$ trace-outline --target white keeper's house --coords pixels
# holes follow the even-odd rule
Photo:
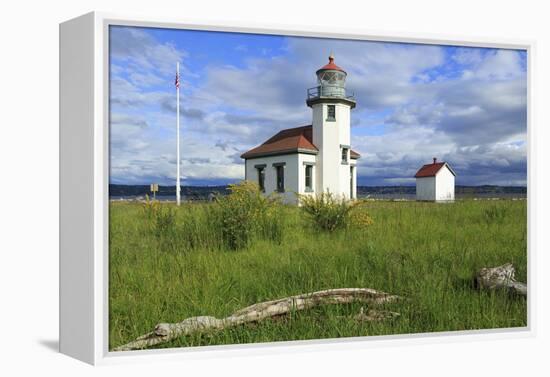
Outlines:
[[[419,169],[415,175],[416,181],[416,199],[423,201],[448,202],[455,200],[455,178],[456,174],[447,162],[437,162],[437,158],[433,158],[433,163],[424,165]]]
[[[356,102],[353,96],[346,93],[345,85],[347,73],[335,63],[332,54],[329,58],[329,63],[317,70],[317,86],[307,90],[306,105],[312,109],[312,124],[282,130],[260,145],[240,155],[245,161],[245,179],[257,182],[265,194],[277,192],[283,195],[286,202],[296,202],[297,198],[295,193],[313,195],[328,191],[338,196],[350,199],[356,198],[356,178],[357,174],[356,163],[360,155],[351,149],[350,126],[350,110],[356,107]]]

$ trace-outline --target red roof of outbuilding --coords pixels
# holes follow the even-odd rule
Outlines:
[[[444,166],[447,165],[447,166],[453,175],[455,175],[454,171],[450,168],[446,162],[435,162],[433,163],[424,165],[419,169],[415,175],[415,178],[431,177],[435,176],[440,169]]]
[[[329,56],[329,63],[320,68],[317,72],[321,71],[322,70],[337,70],[345,73],[345,71],[340,67],[334,63],[334,58],[331,54],[331,56]]]
[[[277,154],[308,153],[318,153],[318,148],[312,143],[312,125],[308,125],[295,128],[281,130],[272,137],[259,146],[248,151],[240,156],[245,159]],[[351,149],[350,154],[352,159],[356,159],[360,157],[360,154],[352,150]]]

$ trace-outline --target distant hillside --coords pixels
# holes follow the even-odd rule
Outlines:
[[[514,195],[525,196],[527,192],[527,187],[486,185],[480,186],[463,186],[457,185],[455,189],[455,193],[460,196],[491,195]],[[414,195],[416,190],[414,186],[357,186],[357,193],[360,198],[369,195],[386,195],[397,196],[402,195],[407,196]],[[224,195],[228,193],[228,186],[224,185],[218,186],[182,186],[181,191],[182,197],[192,200],[198,200],[207,198],[211,193]],[[110,197],[137,197],[151,194],[149,185],[125,185],[111,184],[109,187],[109,193]],[[173,196],[175,191],[175,186],[159,186],[159,191],[156,196]]]
[[[455,188],[455,194],[461,195],[476,194],[521,194],[525,195],[527,192],[527,188],[518,186],[497,186],[493,185],[471,186],[465,186],[457,185]],[[372,194],[401,194],[412,195],[416,194],[416,186],[358,186],[357,189],[358,195],[361,196]]]
[[[211,193],[228,194],[228,186],[224,185],[222,186],[181,186],[181,195],[188,199],[199,199],[206,198]],[[109,184],[109,197],[129,197],[144,196],[147,194],[151,195],[150,189],[150,185],[127,185]],[[159,191],[155,194],[158,196],[170,196],[175,195],[175,186],[159,186]]]

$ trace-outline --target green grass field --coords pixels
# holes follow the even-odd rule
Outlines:
[[[378,322],[358,322],[349,317],[358,313],[361,305],[333,305],[292,314],[288,317],[213,333],[183,337],[160,347],[173,347],[245,343],[495,328],[521,327],[527,325],[527,304],[525,299],[498,292],[480,292],[472,287],[472,278],[477,270],[510,262],[516,266],[518,281],[526,281],[527,253],[526,201],[480,201],[467,200],[449,204],[378,201],[369,202],[366,207],[375,224],[362,229],[352,228],[327,234],[313,229],[298,207],[282,207],[276,218],[283,232],[273,239],[255,238],[244,248],[233,250],[220,248],[219,235],[206,226],[210,204],[184,204],[178,208],[173,205],[175,220],[166,232],[159,232],[140,204],[112,202],[110,206],[109,314],[110,348],[126,343],[152,330],[158,322],[178,322],[191,316],[208,315],[222,318],[239,309],[258,302],[322,289],[346,287],[368,287],[407,297],[406,301],[389,305],[385,308],[402,314],[396,319]]]

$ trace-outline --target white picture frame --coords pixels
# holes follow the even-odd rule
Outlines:
[[[502,40],[409,34],[369,32],[351,29],[336,29],[328,31],[322,27],[241,24],[226,22],[218,24],[153,17],[132,16],[93,12],[60,24],[60,352],[91,364],[104,364],[133,361],[137,359],[158,358],[171,359],[212,357],[237,354],[261,354],[277,352],[292,352],[296,350],[347,349],[353,347],[375,347],[390,343],[469,341],[490,338],[495,339],[534,336],[533,295],[529,294],[528,309],[528,326],[524,328],[448,332],[433,334],[417,334],[240,345],[200,347],[124,352],[108,352],[108,225],[109,140],[108,65],[108,30],[110,25],[124,25],[169,28],[337,38],[378,41],[520,49],[527,51],[528,90],[527,117],[528,147],[528,162],[533,154],[532,95],[533,56],[535,45],[533,41]],[[533,204],[534,198],[531,163],[528,163],[528,287],[532,290],[531,282],[535,281],[534,256],[532,237]]]

